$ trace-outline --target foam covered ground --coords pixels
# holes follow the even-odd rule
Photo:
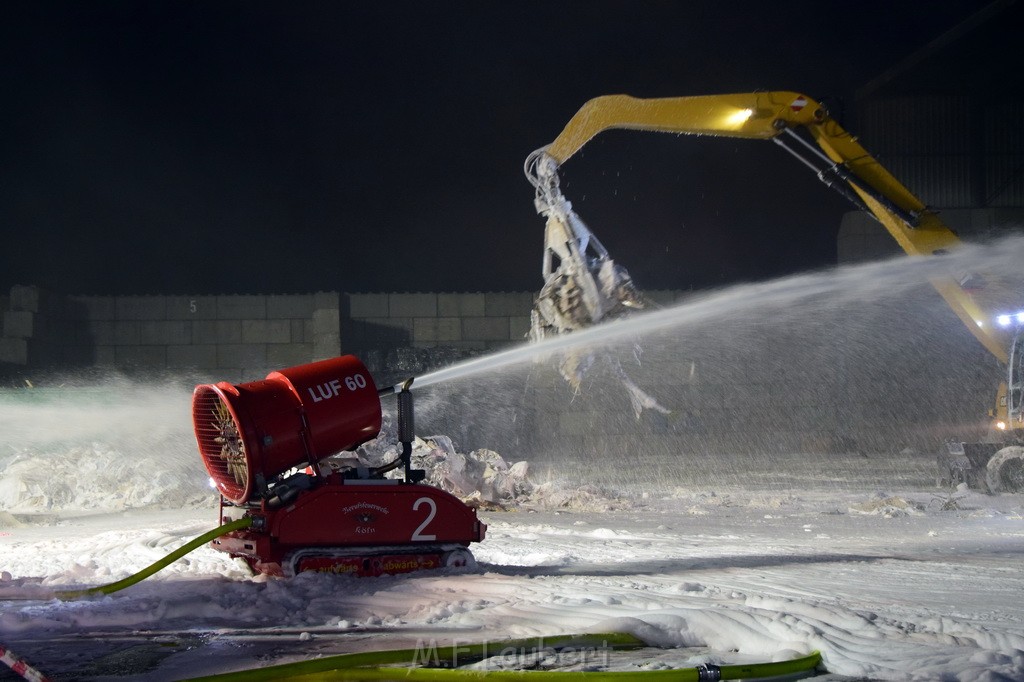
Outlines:
[[[364,579],[305,574],[290,580],[254,578],[225,555],[204,547],[144,583],[107,597],[65,604],[48,598],[54,588],[98,584],[125,577],[215,524],[214,505],[177,510],[148,509],[90,515],[5,515],[0,534],[0,641],[58,679],[174,679],[332,653],[442,642],[619,630],[634,633],[658,649],[613,655],[588,665],[611,669],[637,669],[784,658],[820,649],[831,679],[1009,680],[1024,679],[1024,576],[1019,569],[1024,543],[1021,497],[961,494],[954,509],[942,511],[929,492],[772,494],[768,492],[668,490],[616,499],[589,497],[586,511],[570,507],[483,513],[489,537],[474,548],[480,569],[467,574],[438,573]]]

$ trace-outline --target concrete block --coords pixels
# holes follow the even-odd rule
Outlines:
[[[389,316],[396,317],[437,317],[437,295],[433,293],[395,293],[389,295]]]
[[[774,382],[768,387],[771,403],[776,406],[805,406],[826,405],[832,402],[829,392],[828,386],[817,382],[797,382],[787,377],[785,380]]]
[[[867,259],[866,250],[866,239],[864,235],[858,234],[848,234],[840,233],[837,239],[837,262],[840,264],[845,264],[861,262]]]
[[[793,405],[784,410],[796,428],[802,431],[810,431],[835,427],[834,410],[829,409],[825,406],[819,406]]]
[[[196,383],[217,383],[222,381],[235,384],[262,378],[258,376],[247,375],[243,377],[242,370],[233,368],[218,368],[214,370],[208,370],[202,373],[207,376]]]
[[[266,319],[266,296],[258,295],[222,295],[216,297],[217,319]]]
[[[595,433],[595,427],[604,421],[604,414],[597,412],[569,412],[567,411],[560,414],[558,420],[558,433],[565,435],[574,435],[583,436]]]
[[[438,301],[438,317],[474,317],[485,316],[485,293],[439,293],[437,297]]]
[[[507,339],[505,340],[489,340],[484,342],[484,349],[490,352],[502,351],[508,349],[518,343]]]
[[[675,294],[675,304],[683,303],[693,298],[696,294],[696,292],[692,290],[680,290],[676,289],[678,290],[673,290]]]
[[[140,324],[138,321],[124,320],[115,320],[113,323],[114,344],[119,346],[138,345],[140,342]]]
[[[340,334],[334,333],[323,333],[316,335],[313,344],[313,359],[317,360],[331,358],[341,355],[341,343]]]
[[[116,356],[116,347],[113,345],[98,345],[94,347],[94,361],[96,366],[101,367],[111,367],[115,366]]]
[[[196,345],[191,344],[187,345],[167,345],[167,367],[174,369],[190,368],[197,369],[217,369],[217,346],[212,344]]]
[[[340,315],[338,309],[319,309],[313,312],[314,334],[327,333],[340,333]]]
[[[232,383],[240,383],[257,381],[265,378],[269,373],[277,368],[262,366],[258,367],[250,367],[242,368],[238,373],[238,378]]]
[[[443,345],[462,350],[473,351],[483,351],[487,349],[487,342],[478,340],[471,341],[465,340],[460,341],[450,342]]]
[[[307,321],[311,323],[311,320],[293,319],[289,320],[290,334],[290,342],[295,343],[302,343],[306,341],[305,336],[305,329]]]
[[[222,344],[217,346],[217,367],[222,368],[234,368],[239,369],[249,367],[267,367],[267,352],[265,344]]]
[[[476,340],[483,341],[508,341],[510,337],[509,317],[485,317],[483,318],[462,318],[462,339],[472,341]]]
[[[287,344],[271,344],[267,346],[267,358],[268,366],[279,369],[304,364],[312,361],[314,356],[314,343],[289,343]],[[340,353],[336,353],[328,357],[334,357]]]
[[[264,343],[285,344],[291,342],[291,325],[288,319],[277,319],[273,320],[241,320],[241,328],[242,344]]]
[[[86,342],[96,345],[115,345],[115,340],[114,327],[116,323],[112,320],[87,320],[84,332],[86,336]]]
[[[28,366],[36,368],[49,368],[60,362],[61,352],[60,347],[56,345],[36,340],[26,340],[28,352]]]
[[[217,344],[217,325],[215,321],[199,320],[192,323],[192,338],[191,343],[196,344]],[[240,323],[239,326],[239,338],[234,342],[240,342]]]
[[[652,302],[658,305],[667,307],[673,305],[676,301],[676,292],[673,290],[645,290],[642,295]]]
[[[888,234],[883,227],[873,220],[866,212],[854,211],[844,214],[840,224],[837,240],[837,259],[840,264],[859,262],[896,255],[903,252]],[[949,224],[950,215],[951,211],[943,211],[943,219]],[[951,225],[954,230],[956,226]]]
[[[383,318],[388,317],[389,313],[388,300],[389,302],[389,295],[385,293],[378,293],[374,294],[347,294],[349,306],[349,316],[353,318]]]
[[[419,336],[415,324],[421,322],[426,322],[433,327],[434,336],[433,340],[435,340],[443,345],[452,342],[462,340],[462,328],[461,319],[454,317],[448,317],[444,318],[430,318],[414,320],[414,335]]]
[[[491,317],[501,317],[529,315],[532,308],[534,295],[529,292],[490,292],[484,294],[485,300],[485,315]]]
[[[43,308],[44,298],[44,292],[37,286],[27,285],[15,285],[11,287],[9,308],[13,311],[41,312]]]
[[[42,336],[45,332],[45,319],[37,313],[23,310],[10,310],[3,313],[3,335],[6,337],[27,339]]]
[[[172,296],[167,298],[167,320],[211,320],[217,318],[217,296]]]
[[[413,344],[431,343],[435,344],[461,340],[461,320],[456,317],[437,318],[431,317],[413,319]]]
[[[880,234],[876,235],[869,235],[866,241],[865,247],[868,260],[880,259],[902,255],[904,253],[892,238],[887,234]]]
[[[28,351],[28,343],[27,339],[19,338],[10,338],[4,337],[0,339],[0,363],[5,363],[17,365],[27,365],[29,360]]]
[[[119,367],[132,368],[165,368],[167,356],[165,346],[144,346],[136,345],[122,346],[115,346],[115,365]]]
[[[314,309],[333,308],[340,308],[341,300],[341,295],[336,291],[318,291],[313,294],[314,300]]]
[[[115,298],[115,320],[162,320],[167,318],[167,298],[162,296],[120,296]]]
[[[142,321],[138,322],[139,330],[139,344],[146,345],[190,344],[192,340],[192,323],[184,320],[164,320],[160,321]]]
[[[192,336],[191,343],[198,344],[238,344],[242,342],[242,322],[238,320],[198,320],[192,323]]]
[[[399,335],[404,336],[411,340],[414,333],[414,322],[413,318],[399,318],[367,319],[363,321],[368,325],[388,332],[399,332]]]
[[[314,341],[316,326],[313,320],[309,319],[302,322],[303,326],[303,337],[300,341],[307,343],[311,343]]]
[[[242,342],[241,327],[241,321],[235,320],[215,320],[216,343],[221,344],[236,344]]]
[[[529,333],[531,324],[529,316],[514,316],[509,318],[509,332],[511,341],[525,340]]]
[[[89,333],[89,322],[79,319],[77,320],[65,320],[60,325],[60,342],[64,345],[72,346],[83,345],[92,345],[91,335]]]
[[[690,396],[695,403],[700,405],[703,411],[716,410],[725,408],[727,400],[730,394],[728,387],[718,384],[701,383],[693,387],[693,391]]]
[[[75,345],[63,345],[58,347],[59,351],[59,362],[66,366],[78,367],[87,366],[95,364],[94,352],[92,346],[73,344]]]
[[[69,319],[84,320],[111,320],[115,318],[114,297],[89,296],[69,296],[65,303],[66,314]]]
[[[302,319],[311,317],[316,308],[314,304],[316,297],[312,295],[267,295],[266,300],[267,319]],[[319,306],[325,308],[329,305]]]
[[[533,416],[533,428],[537,433],[548,434],[556,433],[559,425],[560,413],[558,410],[537,410]]]

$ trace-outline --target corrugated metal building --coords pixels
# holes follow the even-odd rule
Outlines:
[[[857,93],[854,122],[849,126],[878,160],[929,206],[941,210],[944,221],[967,240],[1007,229],[1024,228],[1024,69],[1019,40],[1024,21],[1024,4],[1018,0],[997,0],[863,86]],[[840,263],[864,260],[901,252],[889,235],[866,214],[854,211],[843,218],[838,241],[838,259]]]

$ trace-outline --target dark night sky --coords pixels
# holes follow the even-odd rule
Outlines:
[[[772,89],[800,90],[826,102],[840,119],[855,89],[985,4],[955,0],[839,3],[612,0],[477,2],[107,2],[23,0],[0,9],[0,223],[3,231],[0,288],[28,282],[66,293],[240,293],[537,290],[544,227],[521,169],[527,153],[551,141],[581,104],[596,95],[675,96]],[[613,131],[600,136],[563,167],[562,186],[578,212],[643,288],[696,288],[779,275],[833,263],[837,225],[848,205],[772,144]]]

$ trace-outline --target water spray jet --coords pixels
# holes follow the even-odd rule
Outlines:
[[[524,342],[511,348],[455,364],[417,377],[411,390],[423,389],[438,384],[462,379],[563,352],[609,345],[688,325],[710,324],[742,314],[757,317],[782,314],[819,298],[827,297],[829,306],[840,307],[848,303],[887,298],[919,288],[952,269],[988,269],[998,272],[1012,272],[1024,256],[1024,239],[1009,239],[990,245],[964,245],[942,260],[898,257],[883,261],[840,267],[759,283],[738,285],[725,289],[704,293],[670,307],[640,312],[558,336],[549,336],[538,342]]]

